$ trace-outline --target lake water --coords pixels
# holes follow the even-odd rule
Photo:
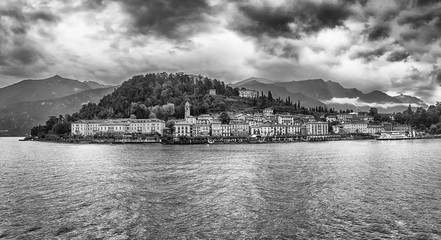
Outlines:
[[[309,143],[167,146],[158,144],[146,145],[83,145],[28,142],[18,142],[18,138],[0,138],[0,239],[228,239],[397,239],[441,239],[441,140],[377,141],[346,141]]]

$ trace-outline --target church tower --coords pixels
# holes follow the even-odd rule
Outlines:
[[[185,118],[190,117],[191,116],[190,109],[190,104],[191,103],[187,102],[185,104]]]

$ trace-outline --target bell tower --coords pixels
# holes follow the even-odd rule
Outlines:
[[[191,116],[190,111],[190,104],[191,103],[187,102],[185,104],[185,118],[190,117]]]

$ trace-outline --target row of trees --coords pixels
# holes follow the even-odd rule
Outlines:
[[[66,116],[59,115],[58,117],[56,116],[50,116],[48,120],[46,121],[45,125],[40,125],[36,126],[31,129],[31,136],[36,136],[40,138],[44,138],[48,135],[58,135],[58,136],[70,133],[71,129],[71,122],[78,120],[79,119],[76,119],[70,115],[64,115]]]
[[[302,106],[300,100],[292,101],[289,96],[284,99],[280,98],[281,97],[274,98],[271,91],[270,91],[265,95],[263,91],[262,91],[257,98],[243,98],[239,100],[246,105],[254,107],[255,111],[260,111],[265,108],[271,107],[274,111],[274,113],[279,114],[285,113],[294,114],[310,114],[318,116],[324,114],[334,114],[338,112],[333,108],[329,108],[326,106],[322,106],[310,107]],[[348,112],[351,110],[347,110]]]
[[[441,134],[441,103],[437,102],[435,105],[431,105],[426,109],[419,107],[414,111],[412,109],[410,105],[409,105],[408,109],[401,113],[397,113],[394,117],[394,121],[403,124],[408,124],[415,128],[419,130],[424,130],[434,134]]]

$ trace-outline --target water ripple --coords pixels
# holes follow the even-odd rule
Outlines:
[[[440,140],[420,140],[397,142],[360,141],[255,145],[204,145],[182,146],[144,145],[79,145],[30,142],[18,142],[16,138],[0,138],[0,239],[261,239],[441,239],[441,164]]]

